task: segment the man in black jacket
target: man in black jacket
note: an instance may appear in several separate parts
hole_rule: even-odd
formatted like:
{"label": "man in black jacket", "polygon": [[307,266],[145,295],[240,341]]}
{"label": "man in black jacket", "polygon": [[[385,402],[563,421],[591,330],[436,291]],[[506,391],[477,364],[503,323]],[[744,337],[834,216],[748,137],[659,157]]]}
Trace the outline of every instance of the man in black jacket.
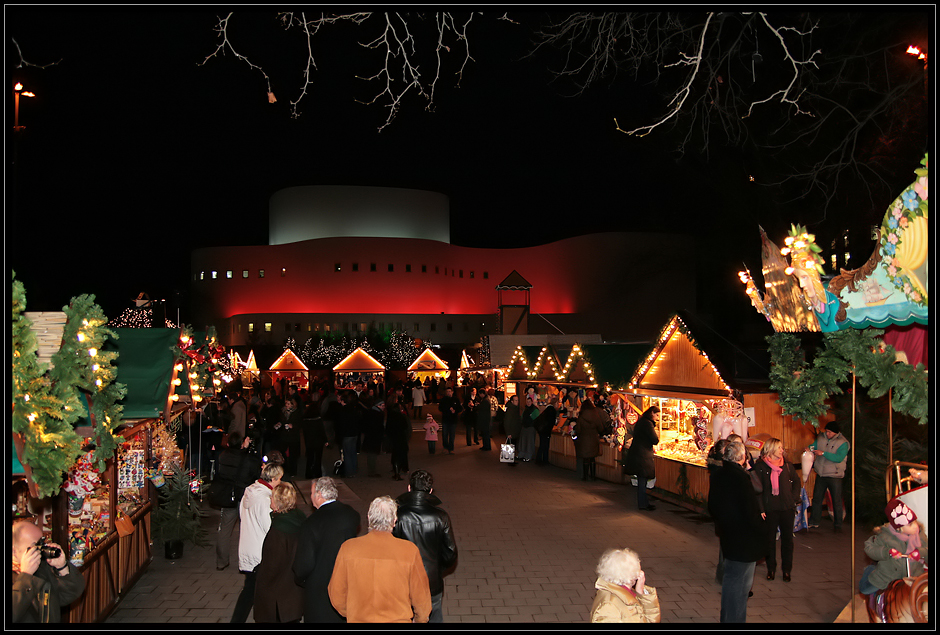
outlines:
{"label": "man in black jacket", "polygon": [[445,396],[440,401],[438,405],[441,413],[442,421],[442,432],[443,436],[442,443],[444,449],[450,454],[454,454],[454,444],[459,413],[463,411],[463,407],[460,403],[458,399],[453,396],[453,389],[448,386],[444,390]]}
{"label": "man in black jacket", "polygon": [[38,541],[43,537],[42,530],[29,520],[21,520],[12,525],[12,623],[61,623],[61,609],[79,598],[85,589],[85,581],[80,571],[68,561],[65,551],[57,544],[47,542],[47,546],[58,550],[58,555],[54,557],[43,556]]}
{"label": "man in black jacket", "polygon": [[457,561],[457,548],[448,514],[437,506],[441,502],[439,498],[433,495],[433,476],[425,470],[416,470],[411,474],[408,491],[396,498],[399,505],[397,521],[392,533],[396,537],[408,540],[415,544],[419,549],[428,578],[432,602],[432,608],[429,623],[443,623],[442,602],[444,573]]}
{"label": "man in black jacket", "polygon": [[297,584],[304,587],[304,623],[337,623],[345,621],[332,605],[328,593],[328,587],[332,574],[337,554],[343,542],[358,535],[361,522],[359,513],[348,505],[337,500],[338,495],[335,481],[329,477],[321,477],[312,483],[311,498],[315,510],[301,525],[298,538],[293,570]]}
{"label": "man in black jacket", "polygon": [[753,580],[756,563],[764,554],[764,522],[752,480],[744,466],[746,450],[741,442],[731,442],[724,448],[722,467],[712,473],[708,501],[708,508],[715,521],[724,560],[720,617],[720,622],[746,622],[748,596]]}

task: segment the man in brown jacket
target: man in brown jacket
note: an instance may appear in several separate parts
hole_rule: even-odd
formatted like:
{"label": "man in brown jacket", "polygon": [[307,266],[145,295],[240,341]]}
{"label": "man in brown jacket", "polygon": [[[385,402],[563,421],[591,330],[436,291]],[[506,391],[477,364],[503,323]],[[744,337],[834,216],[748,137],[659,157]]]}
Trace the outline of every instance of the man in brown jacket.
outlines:
{"label": "man in brown jacket", "polygon": [[372,501],[368,510],[369,531],[366,535],[350,539],[343,543],[337,555],[328,590],[331,602],[338,612],[350,623],[428,622],[432,606],[428,579],[419,550],[412,542],[394,537],[391,532],[397,521],[397,504],[390,496],[381,496]]}

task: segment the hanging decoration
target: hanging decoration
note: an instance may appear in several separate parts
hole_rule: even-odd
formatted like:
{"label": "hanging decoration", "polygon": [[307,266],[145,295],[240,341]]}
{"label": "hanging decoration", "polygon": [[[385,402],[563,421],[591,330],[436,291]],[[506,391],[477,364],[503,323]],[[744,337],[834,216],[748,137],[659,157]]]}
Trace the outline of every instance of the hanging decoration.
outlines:
{"label": "hanging decoration", "polygon": [[[231,367],[224,347],[218,341],[215,327],[208,327],[203,345],[197,345],[192,326],[183,324],[178,341],[171,348],[176,358],[174,386],[180,386],[185,379],[194,408],[199,408],[208,397],[219,392],[223,383],[222,376],[224,370]],[[174,401],[178,401],[178,395],[174,393],[170,398]],[[233,377],[234,373],[229,372],[226,376]]]}

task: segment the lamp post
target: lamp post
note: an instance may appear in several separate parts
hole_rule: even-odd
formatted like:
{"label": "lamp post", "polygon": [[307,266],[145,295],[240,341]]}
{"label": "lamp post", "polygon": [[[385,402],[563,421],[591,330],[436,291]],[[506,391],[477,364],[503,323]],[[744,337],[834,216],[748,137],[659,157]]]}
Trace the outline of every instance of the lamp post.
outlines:
{"label": "lamp post", "polygon": [[25,129],[25,126],[19,126],[19,110],[20,96],[22,95],[28,97],[36,97],[32,92],[24,91],[23,83],[17,82],[14,87],[15,109],[15,115],[14,130],[19,132]]}

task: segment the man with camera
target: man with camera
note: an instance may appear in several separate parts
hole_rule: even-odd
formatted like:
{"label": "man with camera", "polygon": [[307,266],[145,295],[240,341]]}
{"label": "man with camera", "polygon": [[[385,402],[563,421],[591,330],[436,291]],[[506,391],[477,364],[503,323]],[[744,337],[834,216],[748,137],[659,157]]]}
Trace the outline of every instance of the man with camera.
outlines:
{"label": "man with camera", "polygon": [[76,600],[84,591],[85,581],[79,570],[68,562],[65,552],[59,545],[45,542],[40,528],[30,521],[22,520],[12,525],[12,622],[17,623],[57,623],[61,621],[61,608]]}

